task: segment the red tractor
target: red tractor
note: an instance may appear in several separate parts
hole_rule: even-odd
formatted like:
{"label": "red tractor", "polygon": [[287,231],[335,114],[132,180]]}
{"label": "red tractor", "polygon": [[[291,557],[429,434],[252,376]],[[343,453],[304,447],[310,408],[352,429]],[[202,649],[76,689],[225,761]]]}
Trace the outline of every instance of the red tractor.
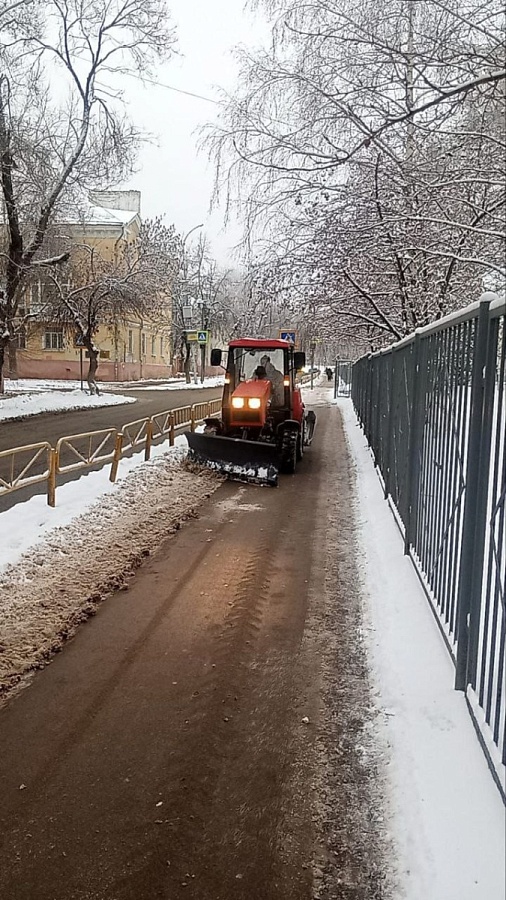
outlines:
{"label": "red tractor", "polygon": [[[190,449],[189,457],[240,480],[276,485],[279,471],[294,473],[297,461],[301,459],[305,448],[312,440],[316,419],[314,412],[306,410],[302,401],[300,389],[296,384],[296,374],[305,365],[305,353],[295,352],[292,343],[282,340],[263,340],[243,338],[229,343],[221,417],[205,419],[204,433],[186,433]],[[211,366],[222,365],[222,350],[211,350]]]}

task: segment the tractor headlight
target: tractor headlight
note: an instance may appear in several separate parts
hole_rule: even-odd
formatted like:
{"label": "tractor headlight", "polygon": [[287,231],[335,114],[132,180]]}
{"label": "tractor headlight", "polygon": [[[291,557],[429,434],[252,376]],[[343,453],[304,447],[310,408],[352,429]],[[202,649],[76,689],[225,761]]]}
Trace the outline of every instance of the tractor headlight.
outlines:
{"label": "tractor headlight", "polygon": [[248,401],[248,405],[250,409],[259,409],[261,406],[261,400],[258,398],[250,398]]}
{"label": "tractor headlight", "polygon": [[244,407],[244,398],[240,397],[233,397],[231,403],[232,401],[232,407],[239,409]]}

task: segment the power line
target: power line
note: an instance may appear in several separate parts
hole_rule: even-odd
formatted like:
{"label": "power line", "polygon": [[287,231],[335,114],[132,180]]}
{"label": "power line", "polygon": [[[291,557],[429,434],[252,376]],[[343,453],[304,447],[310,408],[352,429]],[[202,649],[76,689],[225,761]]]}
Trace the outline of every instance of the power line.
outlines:
{"label": "power line", "polygon": [[146,78],[144,78],[145,81],[156,86],[162,87],[175,92],[196,98],[219,106],[219,101],[213,99],[196,93],[177,88],[167,84],[161,82]]}

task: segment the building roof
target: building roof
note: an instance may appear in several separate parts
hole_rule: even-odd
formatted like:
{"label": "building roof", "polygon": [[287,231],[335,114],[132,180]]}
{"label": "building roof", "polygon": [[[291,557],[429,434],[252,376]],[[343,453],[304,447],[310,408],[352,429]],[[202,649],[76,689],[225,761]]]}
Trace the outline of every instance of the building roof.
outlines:
{"label": "building roof", "polygon": [[[136,221],[140,224],[140,192],[101,192],[95,191],[87,195],[69,196],[56,211],[55,224],[88,227],[124,227]],[[0,202],[0,222],[6,220],[4,204]],[[131,208],[120,208],[119,204],[122,200],[122,194],[126,195],[124,205]],[[118,206],[112,206],[111,201],[118,201]],[[103,197],[103,203],[96,202]],[[135,194],[139,197],[129,196]]]}
{"label": "building roof", "polygon": [[92,204],[89,200],[68,208],[57,217],[60,224],[67,224],[88,226],[92,225],[99,226],[124,226],[129,224],[139,218],[138,213],[130,210],[112,209]]}

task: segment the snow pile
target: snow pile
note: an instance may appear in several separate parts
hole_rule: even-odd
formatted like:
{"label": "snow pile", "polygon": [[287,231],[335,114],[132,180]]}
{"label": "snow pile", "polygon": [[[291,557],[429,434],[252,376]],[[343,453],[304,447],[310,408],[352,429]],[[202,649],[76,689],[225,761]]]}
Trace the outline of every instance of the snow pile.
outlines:
{"label": "snow pile", "polygon": [[72,391],[81,389],[81,382],[77,380],[49,379],[11,379],[7,378],[3,381],[6,394],[37,393],[48,391]]}
{"label": "snow pile", "polygon": [[203,384],[199,381],[195,383],[194,381],[188,384],[183,380],[163,382],[158,384],[139,385],[134,389],[149,391],[155,390],[160,391],[164,390],[197,389],[202,389],[224,385],[224,376],[205,377]]}
{"label": "snow pile", "polygon": [[[135,381],[117,382],[103,382],[98,380],[99,389],[108,391],[123,390],[171,390],[191,388],[207,388],[224,384],[224,376],[216,376],[205,378],[204,382],[187,384],[183,375],[175,378],[143,379]],[[14,394],[37,393],[49,391],[58,391],[69,392],[82,389],[80,380],[50,379],[19,379],[15,380],[6,378],[4,383],[6,394]]]}
{"label": "snow pile", "polygon": [[[32,516],[25,517],[19,507],[2,514],[2,524],[8,527],[9,513],[18,513],[31,530],[32,547],[19,558],[18,562],[7,566],[0,575],[0,695],[14,687],[29,670],[43,666],[47,660],[75,630],[81,621],[94,613],[97,605],[111,592],[128,587],[128,581],[145,556],[149,556],[167,536],[178,530],[182,522],[195,514],[196,509],[222,482],[209,471],[193,471],[180,464],[185,452],[176,449],[143,465],[116,485],[110,485],[109,493],[86,509],[86,484],[92,475],[104,476],[105,472],[93,473],[80,479],[80,516],[72,518],[72,510],[63,508],[59,515],[60,527],[48,529],[45,537],[34,544],[37,516],[33,511],[45,501],[43,497],[35,497],[21,506],[31,507]],[[59,487],[58,503],[66,490],[75,491],[76,482]],[[46,511],[47,518],[57,510]]]}
{"label": "snow pile", "polygon": [[57,391],[23,394],[5,399],[0,399],[0,420],[19,419],[47,412],[54,412],[84,409],[91,407],[104,407],[137,402],[135,398],[125,396],[117,394],[103,394],[99,396],[86,394],[80,390],[71,391]]}

